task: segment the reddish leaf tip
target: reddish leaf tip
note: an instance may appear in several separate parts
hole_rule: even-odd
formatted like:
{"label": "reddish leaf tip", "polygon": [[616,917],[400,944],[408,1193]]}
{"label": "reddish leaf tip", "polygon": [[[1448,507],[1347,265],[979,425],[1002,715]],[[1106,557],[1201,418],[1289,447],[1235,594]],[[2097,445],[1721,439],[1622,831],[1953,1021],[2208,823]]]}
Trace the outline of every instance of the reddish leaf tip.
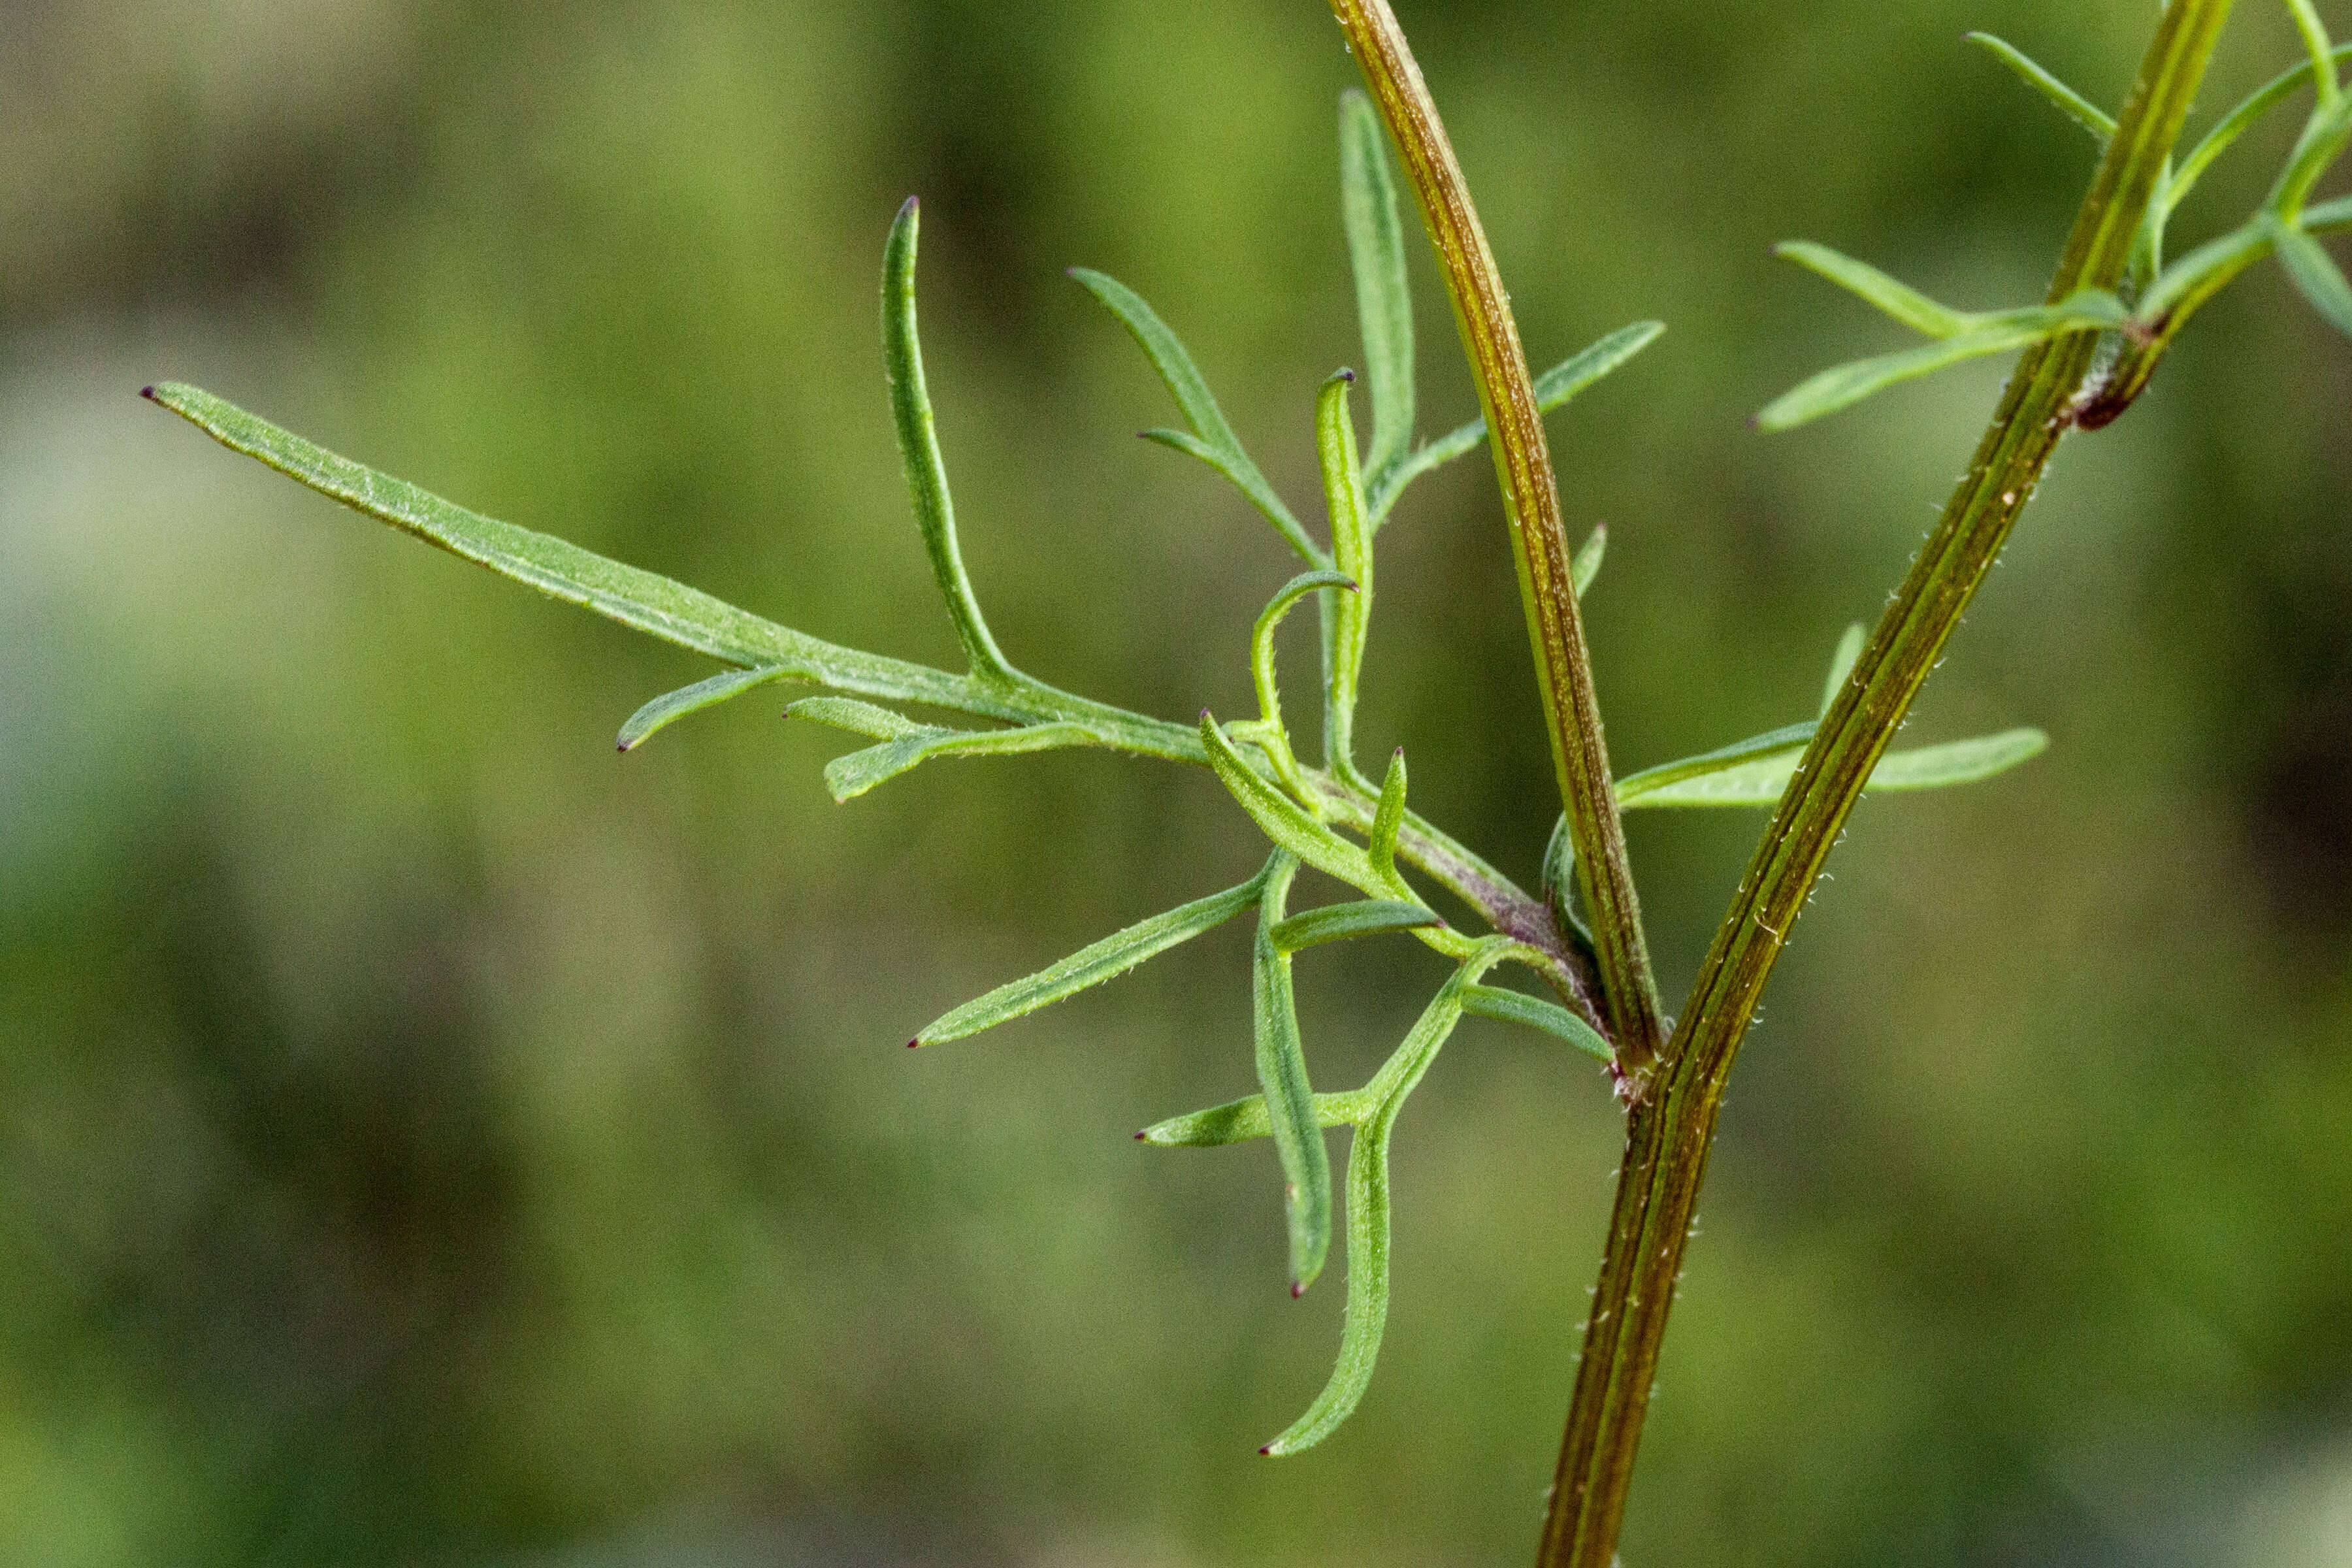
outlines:
{"label": "reddish leaf tip", "polygon": [[142,387],[140,394],[142,397],[152,401],[155,400],[155,387],[152,384]]}

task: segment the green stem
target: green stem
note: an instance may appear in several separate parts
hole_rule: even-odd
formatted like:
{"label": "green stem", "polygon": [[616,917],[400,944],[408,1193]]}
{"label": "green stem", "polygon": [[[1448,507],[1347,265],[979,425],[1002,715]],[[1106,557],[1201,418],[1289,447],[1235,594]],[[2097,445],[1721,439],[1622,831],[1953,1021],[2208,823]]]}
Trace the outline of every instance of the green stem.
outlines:
{"label": "green stem", "polygon": [[[1660,1345],[1675,1294],[1728,1073],[1773,965],[1873,768],[1903,720],[2017,520],[2068,423],[2070,404],[2095,356],[2095,334],[2072,333],[2027,351],[1969,469],[1832,707],[1778,807],[1713,944],[1666,1054],[1661,1089],[1633,1108],[1611,1226],[1538,1562],[1539,1568],[1607,1568],[1613,1558]],[[2204,72],[2232,0],[2172,0],[2144,60],[2129,104],[2082,209],[2048,298],[2056,302],[2086,287],[2113,288],[2126,267],[2145,211]]]}
{"label": "green stem", "polygon": [[1329,0],[1403,163],[1440,262],[1490,432],[1560,792],[1596,935],[1596,953],[1623,1093],[1637,1101],[1657,1062],[1664,1033],[1572,581],[1572,551],[1564,528],[1540,409],[1500,275],[1436,109],[1387,0]]}

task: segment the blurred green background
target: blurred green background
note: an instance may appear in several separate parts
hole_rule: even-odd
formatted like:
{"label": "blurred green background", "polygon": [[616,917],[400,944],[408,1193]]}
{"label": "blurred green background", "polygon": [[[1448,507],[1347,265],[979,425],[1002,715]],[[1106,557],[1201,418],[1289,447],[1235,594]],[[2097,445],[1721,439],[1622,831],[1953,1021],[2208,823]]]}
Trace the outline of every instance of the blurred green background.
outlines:
{"label": "blurred green background", "polygon": [[[929,370],[974,575],[1006,648],[1047,679],[1167,716],[1245,705],[1244,627],[1292,563],[1235,495],[1132,433],[1171,415],[1143,360],[1060,268],[1096,265],[1138,287],[1185,336],[1268,474],[1307,508],[1314,384],[1357,352],[1335,200],[1334,101],[1352,69],[1318,2],[12,0],[0,9],[0,1562],[33,1564],[1487,1564],[1531,1553],[1609,1194],[1618,1117],[1590,1066],[1495,1025],[1465,1025],[1399,1130],[1396,1308],[1372,1394],[1335,1441],[1282,1464],[1254,1453],[1320,1386],[1337,1335],[1339,1283],[1289,1301],[1271,1152],[1146,1152],[1130,1130],[1250,1085],[1244,935],[1233,929],[1000,1034],[911,1056],[900,1042],[949,1005],[1255,865],[1256,836],[1208,775],[1087,754],[937,765],[836,809],[817,777],[838,736],[781,723],[769,693],[614,756],[619,720],[709,666],[494,580],[298,489],[137,400],[145,381],[189,379],[447,496],[680,577],[833,639],[940,661],[953,648],[899,485],[877,343],[879,246],[897,203],[919,191]],[[2140,407],[2069,447],[1919,711],[1914,739],[2039,722],[2053,750],[1987,787],[1864,805],[1743,1059],[1644,1447],[1625,1560],[1632,1564],[2346,1564],[2352,1551],[2352,353],[2264,267],[2200,319]],[[1766,247],[1811,236],[1979,309],[2038,296],[2095,149],[1958,35],[1991,27],[2112,102],[2152,20],[2147,0],[1402,4],[1541,364],[1632,319],[1665,318],[1665,340],[1553,424],[1570,526],[1613,525],[1590,619],[1614,754],[1627,771],[1807,715],[1841,626],[1874,613],[1972,446],[2003,370],[1980,364],[1772,440],[1743,419],[1804,374],[1902,337]],[[1387,534],[1363,749],[1411,748],[1416,804],[1528,879],[1555,808],[1492,476],[1471,461],[1419,488]],[[1749,814],[1637,820],[1633,847],[1673,1005],[1761,825]],[[1321,1079],[1354,1082],[1386,1051],[1443,967],[1403,942],[1306,961],[1302,1006]],[[2184,247],[2243,215],[2294,129],[2285,118],[2220,170],[2178,232]],[[1418,248],[1426,432],[1472,410],[1443,300]],[[2295,57],[2283,6],[2242,5],[2206,114]]]}

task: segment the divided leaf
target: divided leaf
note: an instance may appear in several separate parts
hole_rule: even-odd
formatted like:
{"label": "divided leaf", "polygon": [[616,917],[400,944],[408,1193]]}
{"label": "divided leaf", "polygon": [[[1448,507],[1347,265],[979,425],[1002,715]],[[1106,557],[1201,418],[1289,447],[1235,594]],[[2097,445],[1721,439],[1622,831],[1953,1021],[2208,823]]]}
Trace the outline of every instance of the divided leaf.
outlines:
{"label": "divided leaf", "polygon": [[1263,870],[1248,881],[1129,926],[1024,979],[1013,981],[949,1012],[923,1030],[910,1044],[929,1045],[965,1037],[1032,1012],[1120,975],[1149,959],[1206,932],[1257,904],[1266,879]]}

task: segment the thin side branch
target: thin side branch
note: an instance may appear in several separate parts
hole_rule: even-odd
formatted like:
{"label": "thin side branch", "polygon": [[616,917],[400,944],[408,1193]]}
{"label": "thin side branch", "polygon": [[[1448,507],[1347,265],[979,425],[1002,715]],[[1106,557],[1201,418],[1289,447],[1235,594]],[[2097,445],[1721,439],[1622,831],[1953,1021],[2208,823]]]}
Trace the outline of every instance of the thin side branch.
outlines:
{"label": "thin side branch", "polygon": [[1572,551],[1563,525],[1541,413],[1505,288],[1436,109],[1387,0],[1329,0],[1401,156],[1438,257],[1479,393],[1500,480],[1562,799],[1570,826],[1624,1092],[1638,1100],[1657,1064],[1664,1033],[1572,582]]}

